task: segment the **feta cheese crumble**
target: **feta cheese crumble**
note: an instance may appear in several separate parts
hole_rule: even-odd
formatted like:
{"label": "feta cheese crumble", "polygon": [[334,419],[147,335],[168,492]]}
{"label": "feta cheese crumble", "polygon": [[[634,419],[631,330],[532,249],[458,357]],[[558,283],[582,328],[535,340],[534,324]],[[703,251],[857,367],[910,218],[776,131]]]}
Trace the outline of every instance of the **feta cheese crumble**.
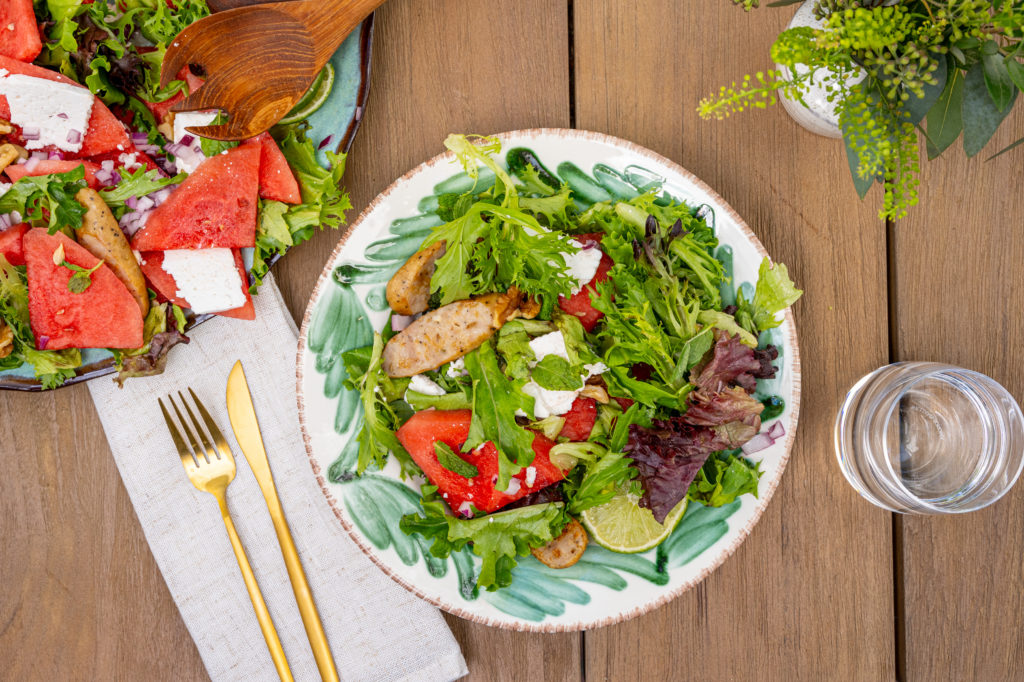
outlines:
{"label": "feta cheese crumble", "polygon": [[536,357],[536,361],[539,362],[549,355],[555,355],[563,358],[568,361],[569,357],[567,351],[564,337],[561,331],[557,330],[537,337],[528,342],[530,347]]}
{"label": "feta cheese crumble", "polygon": [[245,304],[246,300],[241,279],[231,249],[225,248],[212,248],[197,250],[169,250],[164,252],[163,269],[174,278],[177,288],[176,295],[188,302],[192,311],[198,314],[220,312],[237,308]]}
{"label": "feta cheese crumble", "polygon": [[534,466],[528,466],[525,471],[525,483],[528,488],[533,486],[536,480],[537,471]]}
{"label": "feta cheese crumble", "polygon": [[561,416],[570,410],[578,392],[574,390],[566,391],[544,389],[531,379],[523,386],[523,393],[534,398],[534,418],[539,419],[544,419],[550,416]]}
{"label": "feta cheese crumble", "polygon": [[[190,146],[199,147],[198,136],[188,132],[186,128],[210,125],[218,117],[218,112],[214,111],[210,112],[201,111],[199,112],[181,112],[175,113],[173,121],[173,143],[180,143],[187,136],[193,137],[195,141]],[[199,151],[194,155],[175,155],[175,162],[178,171],[192,174],[205,158]]]}
{"label": "feta cheese crumble", "polygon": [[25,142],[26,149],[39,149],[51,145],[69,152],[80,152],[87,131],[95,99],[88,89],[75,85],[19,74],[11,74],[0,77],[0,95],[6,96],[10,109],[10,122],[33,132]]}
{"label": "feta cheese crumble", "polygon": [[578,283],[572,287],[572,294],[577,293],[595,277],[603,254],[599,248],[593,247],[584,249],[579,243],[573,240],[576,245],[581,247],[580,251],[571,254],[566,252],[562,254],[566,264],[566,273]]}
{"label": "feta cheese crumble", "polygon": [[466,371],[464,357],[460,357],[448,363],[449,365],[445,372],[448,377],[452,378],[456,378],[469,375],[467,369]]}
{"label": "feta cheese crumble", "polygon": [[445,390],[435,382],[422,374],[418,374],[411,377],[408,389],[412,391],[426,395],[435,396],[440,396],[445,394]]}

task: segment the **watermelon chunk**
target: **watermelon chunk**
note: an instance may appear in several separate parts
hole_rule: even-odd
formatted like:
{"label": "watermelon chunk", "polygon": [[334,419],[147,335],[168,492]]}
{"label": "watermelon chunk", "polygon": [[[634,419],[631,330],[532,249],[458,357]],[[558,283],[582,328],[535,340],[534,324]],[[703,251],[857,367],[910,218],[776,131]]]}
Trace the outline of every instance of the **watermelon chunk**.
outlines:
{"label": "watermelon chunk", "polygon": [[262,198],[279,201],[291,204],[297,204],[302,202],[301,192],[297,181],[283,153],[270,133],[264,132],[244,144],[260,145],[259,193]]}
{"label": "watermelon chunk", "polygon": [[[160,251],[142,253],[141,269],[148,282],[161,298],[183,308],[191,308],[191,304],[185,299],[178,295],[178,286],[173,276],[163,268],[164,253]],[[233,253],[235,261],[241,280],[241,285],[247,301],[244,305],[234,309],[215,313],[222,316],[248,320],[255,320],[255,309],[248,288],[248,276],[239,250],[235,249]]]}
{"label": "watermelon chunk", "polygon": [[146,251],[178,249],[227,248],[255,247],[256,219],[260,149],[253,145],[241,145],[206,160],[150,216],[144,228],[134,235],[132,245],[135,250]]}
{"label": "watermelon chunk", "polygon": [[66,173],[80,166],[85,166],[85,179],[89,188],[98,189],[100,185],[95,176],[96,171],[100,168],[98,164],[89,161],[77,160],[39,160],[30,172],[24,164],[16,164],[8,166],[4,171],[13,183],[27,176],[40,176],[52,174]]}
{"label": "watermelon chunk", "polygon": [[25,261],[23,245],[23,237],[30,227],[27,223],[19,223],[0,232],[0,256],[2,256],[12,265],[18,266],[25,265]]}
{"label": "watermelon chunk", "polygon": [[42,44],[35,17],[32,0],[2,0],[0,4],[0,54],[22,62],[32,62],[41,52]]}
{"label": "watermelon chunk", "polygon": [[[83,157],[89,157],[111,151],[120,151],[128,148],[130,141],[128,134],[124,126],[100,100],[95,98],[88,126],[79,154]],[[13,74],[19,74],[76,85],[77,83],[57,72],[31,64],[23,63],[7,56],[0,55],[0,69],[4,69]],[[0,118],[10,120],[10,108],[5,96],[0,95]]]}
{"label": "watermelon chunk", "polygon": [[101,261],[77,243],[61,233],[50,235],[42,228],[34,228],[25,233],[23,241],[27,270],[30,324],[40,349],[57,350],[68,348],[140,348],[143,344],[143,318],[138,303],[109,267],[103,265],[91,275],[92,284],[82,293],[74,293],[68,290],[68,283],[74,273],[68,268],[53,264],[53,253],[63,245],[65,261],[83,268],[91,268]]}

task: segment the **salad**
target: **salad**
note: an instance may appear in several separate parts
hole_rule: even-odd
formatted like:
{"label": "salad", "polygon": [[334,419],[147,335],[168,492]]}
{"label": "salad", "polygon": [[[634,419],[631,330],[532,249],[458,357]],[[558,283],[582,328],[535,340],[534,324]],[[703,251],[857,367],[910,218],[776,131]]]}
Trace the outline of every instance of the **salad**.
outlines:
{"label": "salad", "polygon": [[203,85],[203,73],[186,66],[166,88],[158,85],[166,45],[186,26],[210,13],[205,0],[0,0],[0,97],[0,343],[0,370],[29,365],[44,388],[55,388],[74,376],[82,361],[82,348],[110,349],[121,380],[163,371],[169,350],[184,342],[188,320],[211,313],[250,321],[255,315],[252,298],[274,258],[311,236],[316,227],[340,227],[350,203],[341,185],[345,156],[327,151],[328,167],[321,167],[304,117],[316,109],[295,110],[270,132],[240,143],[201,139],[187,130],[217,121],[219,112],[171,112],[170,108]]}
{"label": "salad", "polygon": [[358,475],[397,460],[403,476],[421,482],[421,512],[402,517],[400,530],[429,540],[432,554],[444,558],[468,546],[483,560],[476,585],[492,591],[510,585],[517,557],[531,553],[552,569],[573,566],[591,541],[618,553],[642,552],[657,546],[670,535],[690,503],[716,507],[757,492],[761,473],[757,454],[783,435],[781,397],[759,395],[758,380],[775,377],[778,352],[764,332],[782,324],[781,313],[801,296],[784,266],[763,259],[753,291],[739,290],[735,305],[723,305],[723,292],[734,286],[715,254],[718,244],[709,207],[691,207],[651,191],[629,200],[604,201],[582,209],[571,191],[526,149],[511,149],[501,164],[499,139],[453,135],[445,141],[475,184],[467,193],[440,195],[438,213],[443,219],[386,285],[390,318],[371,345],[342,353],[348,389],[358,392],[364,415],[358,431]]}

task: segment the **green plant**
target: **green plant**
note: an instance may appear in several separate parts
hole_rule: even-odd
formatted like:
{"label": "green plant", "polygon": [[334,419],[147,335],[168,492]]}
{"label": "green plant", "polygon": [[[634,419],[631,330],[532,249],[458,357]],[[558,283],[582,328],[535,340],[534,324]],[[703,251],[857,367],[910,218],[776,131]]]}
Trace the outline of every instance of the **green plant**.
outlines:
{"label": "green plant", "polygon": [[[877,0],[816,0],[813,13],[822,23],[821,28],[793,27],[782,32],[772,46],[771,57],[782,69],[756,73],[700,101],[698,111],[704,119],[721,119],[750,107],[763,108],[776,103],[780,95],[802,102],[812,86],[823,88],[835,107],[847,150],[853,181],[862,199],[876,180],[885,187],[881,218],[899,219],[918,201],[918,133],[924,138],[929,159],[936,157],[962,135],[965,154],[972,157],[984,148],[1015,103],[1019,90],[1024,90],[1024,0],[903,0],[894,3]],[[732,0],[747,11],[758,5],[758,0]],[[1023,143],[1023,137],[993,155],[997,156]],[[771,5],[792,5],[796,0],[782,0]]]}

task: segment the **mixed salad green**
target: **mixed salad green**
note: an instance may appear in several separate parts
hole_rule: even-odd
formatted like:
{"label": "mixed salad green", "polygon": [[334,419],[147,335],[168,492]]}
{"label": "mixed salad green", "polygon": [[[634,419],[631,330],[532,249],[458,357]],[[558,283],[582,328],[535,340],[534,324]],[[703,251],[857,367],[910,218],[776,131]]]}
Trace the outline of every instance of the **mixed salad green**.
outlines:
{"label": "mixed salad green", "polygon": [[517,556],[532,552],[551,567],[567,566],[579,558],[587,541],[579,520],[595,541],[615,551],[644,551],[667,537],[688,502],[723,506],[744,494],[756,495],[761,471],[751,456],[785,433],[779,421],[762,433],[762,423],[778,416],[783,406],[778,396],[755,397],[757,380],[775,376],[776,348],[758,342],[762,332],[780,325],[780,314],[800,296],[783,265],[763,261],[752,297],[739,295],[736,305],[724,306],[722,292],[732,285],[714,251],[719,243],[706,209],[688,206],[651,191],[629,200],[606,201],[582,208],[571,190],[524,149],[511,149],[502,165],[498,139],[451,136],[445,141],[477,183],[468,193],[441,195],[439,213],[444,219],[387,287],[393,313],[372,345],[344,353],[349,388],[359,392],[365,413],[359,433],[358,473],[381,467],[393,455],[406,476],[423,476],[422,513],[403,517],[401,529],[433,540],[432,552],[441,558],[468,545],[484,560],[477,584],[491,591],[509,584]]}

